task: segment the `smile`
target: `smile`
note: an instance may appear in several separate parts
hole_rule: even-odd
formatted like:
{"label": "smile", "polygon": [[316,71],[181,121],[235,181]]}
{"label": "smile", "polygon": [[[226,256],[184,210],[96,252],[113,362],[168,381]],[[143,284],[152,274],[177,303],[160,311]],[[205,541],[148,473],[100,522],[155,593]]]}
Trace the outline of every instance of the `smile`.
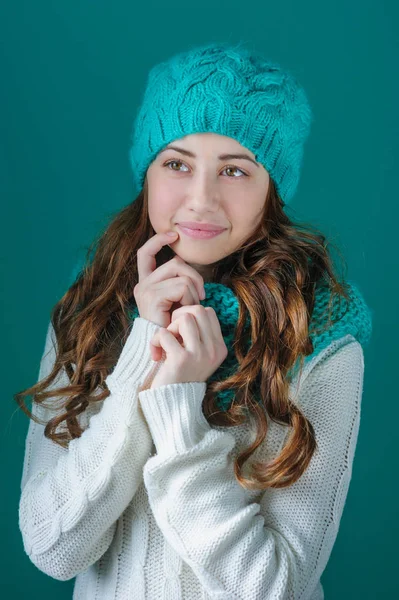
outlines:
{"label": "smile", "polygon": [[187,227],[184,227],[178,224],[179,230],[183,232],[186,235],[192,238],[201,239],[206,239],[215,237],[227,230],[213,231],[209,231],[197,229],[191,229]]}

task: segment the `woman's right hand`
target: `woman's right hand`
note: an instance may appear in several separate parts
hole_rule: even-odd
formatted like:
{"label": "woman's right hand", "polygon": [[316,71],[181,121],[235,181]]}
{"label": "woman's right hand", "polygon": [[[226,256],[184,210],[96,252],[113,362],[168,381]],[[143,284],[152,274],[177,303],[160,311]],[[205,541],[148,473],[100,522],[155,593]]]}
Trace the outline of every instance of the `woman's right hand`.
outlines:
{"label": "woman's right hand", "polygon": [[165,328],[171,324],[171,309],[173,304],[188,305],[200,304],[200,300],[204,299],[204,284],[203,277],[193,268],[177,255],[157,268],[155,256],[164,245],[174,243],[178,238],[177,231],[174,238],[164,233],[158,233],[153,236],[142,246],[137,250],[137,260],[139,281],[134,288],[134,294],[140,317],[147,319]]}

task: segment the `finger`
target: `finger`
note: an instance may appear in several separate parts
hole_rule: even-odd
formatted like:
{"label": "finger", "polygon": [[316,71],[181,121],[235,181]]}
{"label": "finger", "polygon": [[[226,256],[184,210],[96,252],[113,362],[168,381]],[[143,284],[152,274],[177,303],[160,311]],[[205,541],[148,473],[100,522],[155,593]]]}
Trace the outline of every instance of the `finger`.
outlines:
{"label": "finger", "polygon": [[178,240],[178,233],[173,237],[166,234],[166,232],[156,234],[147,240],[147,241],[137,252],[137,262],[139,281],[147,278],[156,268],[156,261],[155,257],[162,248],[162,247]]}
{"label": "finger", "polygon": [[212,334],[215,338],[220,336],[223,337],[223,334],[221,328],[220,322],[215,311],[212,307],[205,307],[205,311],[208,318],[209,325],[211,329]]}
{"label": "finger", "polygon": [[180,317],[188,312],[192,312],[193,310],[193,306],[191,305],[187,305],[189,306],[182,306],[174,310],[171,314],[171,324]]}
{"label": "finger", "polygon": [[157,332],[153,337],[150,342],[150,345],[156,348],[160,347],[159,336],[159,332]]}
{"label": "finger", "polygon": [[[175,324],[170,323],[166,329],[171,333],[177,338],[180,337],[178,324],[174,323]],[[160,330],[158,330],[154,335],[150,342],[151,346],[154,348],[159,348],[160,346],[159,334]]]}
{"label": "finger", "polygon": [[177,323],[172,324],[171,322],[166,329],[175,336],[175,337],[182,346],[183,342],[183,339],[180,333],[179,326],[180,325]]}
{"label": "finger", "polygon": [[182,315],[180,319],[171,325],[173,326],[177,326],[183,341],[182,344],[185,349],[193,354],[197,350],[199,345],[202,344],[202,340],[196,318],[192,313],[188,312],[186,314]]}
{"label": "finger", "polygon": [[[205,327],[214,334],[215,328],[220,330],[220,323],[214,310],[210,307],[201,307],[190,305],[186,306],[182,306],[174,310],[171,315],[171,323],[180,318],[183,314],[190,313],[194,315],[197,320],[197,322],[199,318],[203,322]],[[209,320],[209,327],[206,326],[204,319]]]}
{"label": "finger", "polygon": [[191,314],[194,316],[199,334],[200,341],[210,350],[218,339],[222,334],[219,321],[215,312],[211,307],[200,308],[193,306],[183,306],[172,312],[171,319],[171,324],[167,327],[169,328],[179,319],[185,314]]}
{"label": "finger", "polygon": [[[154,360],[160,360],[162,357],[162,347],[159,336],[159,330],[153,337],[150,342],[150,346],[151,354]],[[179,343],[180,344],[182,343],[182,339],[179,333],[177,326],[172,327],[169,325],[167,330],[174,335]]]}
{"label": "finger", "polygon": [[[189,286],[196,289],[198,298],[202,297],[202,293],[204,289],[204,282],[202,277],[194,268],[187,264],[184,260],[177,256],[156,268],[155,255],[152,258],[152,271],[147,275],[146,282],[147,285],[152,285],[156,283],[162,283],[173,278],[181,277],[187,281]],[[141,251],[146,248],[146,244],[137,252],[138,262],[138,267],[139,283],[145,277],[141,275],[139,264],[144,260],[140,256]]]}
{"label": "finger", "polygon": [[162,290],[161,294],[162,298],[165,298],[172,303],[179,303],[182,305],[187,305],[200,304],[200,299],[197,288],[194,283],[190,278],[182,276],[164,280],[159,282],[157,289]]}
{"label": "finger", "polygon": [[153,361],[158,361],[162,359],[162,348],[157,345],[150,342],[150,348],[151,356]]}
{"label": "finger", "polygon": [[167,355],[173,354],[177,354],[183,352],[183,348],[172,333],[163,327],[158,333],[159,337],[159,343]]}

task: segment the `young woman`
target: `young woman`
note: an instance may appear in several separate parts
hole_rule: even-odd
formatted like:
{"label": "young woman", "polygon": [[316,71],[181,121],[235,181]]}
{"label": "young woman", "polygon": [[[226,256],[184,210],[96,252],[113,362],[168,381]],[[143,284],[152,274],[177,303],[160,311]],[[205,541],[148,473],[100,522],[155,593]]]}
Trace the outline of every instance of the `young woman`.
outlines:
{"label": "young woman", "polygon": [[[59,581],[76,577],[74,599],[241,599],[246,600],[323,599],[321,577],[335,542],[350,482],[359,424],[364,371],[363,348],[371,336],[371,313],[355,284],[338,280],[324,237],[290,221],[284,210],[297,189],[305,141],[309,135],[312,113],[304,91],[291,74],[243,46],[221,43],[192,48],[151,69],[142,105],[135,120],[130,159],[140,192],[92,244],[83,267],[52,312],[37,384],[15,395],[18,402],[31,419],[27,436],[19,513],[25,553],[40,570]],[[24,406],[23,397],[32,395],[32,413]]]}

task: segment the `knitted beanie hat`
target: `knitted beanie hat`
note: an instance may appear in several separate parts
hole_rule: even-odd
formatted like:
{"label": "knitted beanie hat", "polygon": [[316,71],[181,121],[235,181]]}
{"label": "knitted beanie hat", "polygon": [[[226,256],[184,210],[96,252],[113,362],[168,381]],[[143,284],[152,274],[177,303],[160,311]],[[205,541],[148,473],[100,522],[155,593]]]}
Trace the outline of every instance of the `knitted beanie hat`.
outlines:
{"label": "knitted beanie hat", "polygon": [[135,118],[129,155],[136,186],[140,191],[143,187],[147,169],[160,151],[171,142],[192,133],[212,132],[233,138],[253,153],[257,161],[263,165],[275,183],[279,195],[285,204],[289,203],[295,192],[298,184],[305,141],[309,135],[313,116],[305,92],[293,75],[256,52],[244,48],[242,44],[231,45],[225,41],[200,46],[178,54],[152,68],[149,73],[142,103]]}

